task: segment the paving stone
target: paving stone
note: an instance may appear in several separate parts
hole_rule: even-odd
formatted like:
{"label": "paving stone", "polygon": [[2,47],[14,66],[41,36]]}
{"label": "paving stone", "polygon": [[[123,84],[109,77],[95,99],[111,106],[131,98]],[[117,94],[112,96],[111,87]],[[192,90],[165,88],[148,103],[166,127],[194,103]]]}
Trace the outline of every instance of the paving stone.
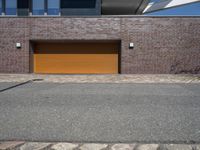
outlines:
{"label": "paving stone", "polygon": [[20,146],[24,144],[26,142],[16,141],[14,142],[1,142],[0,145],[0,150],[4,150],[13,149]]}
{"label": "paving stone", "polygon": [[169,75],[165,74],[161,75],[157,74],[153,75],[142,75],[138,74],[128,75],[82,75],[72,75],[74,76],[68,75],[45,75],[25,74],[0,74],[0,82],[24,82],[35,79],[44,79],[42,80],[34,80],[34,82],[44,82],[63,83],[200,83],[200,75]]}
{"label": "paving stone", "polygon": [[101,150],[105,149],[108,145],[104,144],[84,144],[79,148],[82,150]]}
{"label": "paving stone", "polygon": [[192,145],[178,144],[168,144],[163,146],[168,150],[193,150],[193,149]]}
{"label": "paving stone", "polygon": [[20,150],[46,150],[52,145],[49,143],[41,143],[31,142],[29,143],[25,143],[22,147],[21,145]]}
{"label": "paving stone", "polygon": [[66,143],[59,143],[54,145],[50,148],[53,150],[73,150],[73,149],[78,147],[78,144]]}
{"label": "paving stone", "polygon": [[[0,150],[79,150],[104,150],[109,149],[108,144],[83,144],[79,149],[79,144],[69,143],[57,143],[52,146],[52,143],[45,143],[27,142],[29,143],[21,142],[0,142]],[[135,144],[115,144],[110,147],[110,150],[200,150],[200,145],[195,145],[177,144],[165,144],[160,146],[157,144],[143,144],[139,145]]]}
{"label": "paving stone", "polygon": [[135,146],[135,144],[116,144],[112,146],[111,149],[112,150],[133,150]]}
{"label": "paving stone", "polygon": [[159,146],[158,144],[146,144],[142,145],[138,145],[134,150],[157,150]]}

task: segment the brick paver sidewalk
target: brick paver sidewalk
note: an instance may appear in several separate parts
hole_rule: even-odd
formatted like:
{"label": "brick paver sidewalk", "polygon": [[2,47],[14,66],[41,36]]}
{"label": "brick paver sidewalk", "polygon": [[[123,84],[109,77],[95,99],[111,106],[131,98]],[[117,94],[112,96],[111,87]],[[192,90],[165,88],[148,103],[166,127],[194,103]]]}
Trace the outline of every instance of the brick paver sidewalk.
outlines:
{"label": "brick paver sidewalk", "polygon": [[164,75],[166,74],[160,75],[148,75],[144,74],[142,75],[138,74],[130,75],[46,75],[26,74],[0,74],[0,82],[25,82],[30,80],[34,80],[38,82],[45,82],[64,83],[200,83],[200,74],[198,75]]}
{"label": "brick paver sidewalk", "polygon": [[122,144],[124,143],[117,144],[113,144],[85,143],[46,143],[26,142],[1,142],[0,145],[0,150],[200,150],[200,145],[178,144],[134,144],[136,143],[130,144]]}

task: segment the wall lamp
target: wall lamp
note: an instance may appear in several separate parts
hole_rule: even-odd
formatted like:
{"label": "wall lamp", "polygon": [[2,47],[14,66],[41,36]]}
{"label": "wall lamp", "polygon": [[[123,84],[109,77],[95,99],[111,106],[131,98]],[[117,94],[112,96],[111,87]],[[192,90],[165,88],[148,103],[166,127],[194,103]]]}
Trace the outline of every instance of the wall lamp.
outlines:
{"label": "wall lamp", "polygon": [[21,48],[21,43],[16,43],[16,47],[17,49]]}
{"label": "wall lamp", "polygon": [[134,47],[134,43],[129,43],[129,49],[133,49]]}

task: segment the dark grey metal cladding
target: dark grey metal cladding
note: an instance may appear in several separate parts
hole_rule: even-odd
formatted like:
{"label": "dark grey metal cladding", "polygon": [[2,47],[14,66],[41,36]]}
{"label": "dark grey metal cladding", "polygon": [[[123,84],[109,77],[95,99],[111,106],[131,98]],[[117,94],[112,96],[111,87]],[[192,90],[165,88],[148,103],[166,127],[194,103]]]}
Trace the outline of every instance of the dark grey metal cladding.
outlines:
{"label": "dark grey metal cladding", "polygon": [[148,4],[149,0],[102,0],[102,15],[129,15],[138,14],[142,13],[142,12],[145,7]]}

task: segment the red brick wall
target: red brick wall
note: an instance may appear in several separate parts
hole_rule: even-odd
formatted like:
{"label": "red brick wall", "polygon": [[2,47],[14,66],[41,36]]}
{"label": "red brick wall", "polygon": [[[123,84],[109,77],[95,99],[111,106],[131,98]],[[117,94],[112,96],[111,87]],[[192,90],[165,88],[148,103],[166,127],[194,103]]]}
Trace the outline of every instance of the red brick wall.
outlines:
{"label": "red brick wall", "polygon": [[[30,46],[29,41],[32,40],[121,40],[122,43],[121,48],[121,72],[125,74],[138,73],[146,73],[150,74],[155,73],[200,73],[200,17],[175,17],[171,18],[163,17],[114,17],[86,18],[49,18],[16,18],[0,18],[0,73],[28,73],[30,70]],[[135,42],[135,49],[129,49],[129,42]],[[22,49],[16,49],[15,44],[18,42],[22,43]]]}

